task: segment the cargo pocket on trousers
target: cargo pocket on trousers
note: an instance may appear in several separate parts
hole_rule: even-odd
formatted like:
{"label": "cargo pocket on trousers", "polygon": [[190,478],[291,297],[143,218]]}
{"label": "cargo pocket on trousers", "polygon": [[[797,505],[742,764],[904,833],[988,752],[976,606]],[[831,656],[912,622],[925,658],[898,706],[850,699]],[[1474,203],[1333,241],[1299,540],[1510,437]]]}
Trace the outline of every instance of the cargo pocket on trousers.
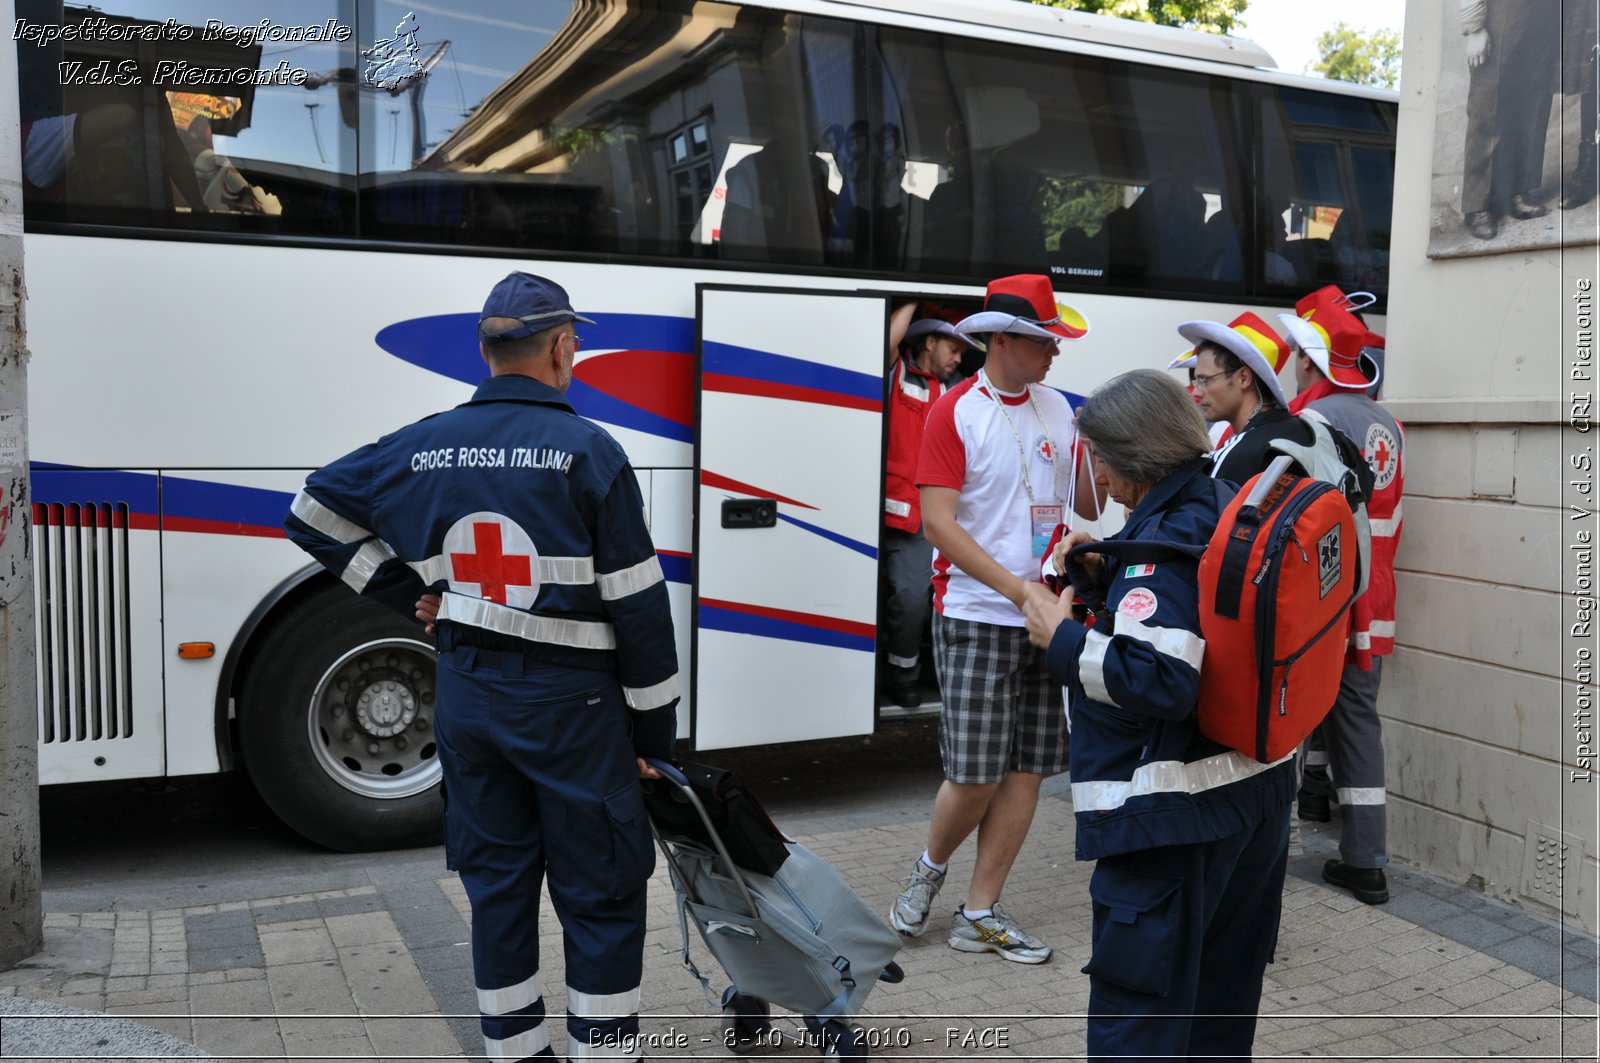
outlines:
{"label": "cargo pocket on trousers", "polygon": [[1180,880],[1150,876],[1101,862],[1090,878],[1090,893],[1095,905],[1093,955],[1081,972],[1137,993],[1164,997],[1170,989],[1175,954],[1182,944],[1178,941]]}
{"label": "cargo pocket on trousers", "polygon": [[607,795],[603,798],[611,839],[612,870],[609,895],[615,900],[627,897],[644,886],[655,868],[655,850],[651,830],[644,809],[642,791],[637,780],[632,780],[626,786]]}

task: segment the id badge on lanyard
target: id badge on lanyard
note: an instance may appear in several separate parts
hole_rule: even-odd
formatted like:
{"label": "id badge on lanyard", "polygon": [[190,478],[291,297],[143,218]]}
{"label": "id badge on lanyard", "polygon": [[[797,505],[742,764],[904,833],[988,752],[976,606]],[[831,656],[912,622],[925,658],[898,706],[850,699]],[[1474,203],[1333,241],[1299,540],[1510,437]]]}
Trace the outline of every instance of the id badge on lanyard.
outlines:
{"label": "id badge on lanyard", "polygon": [[1065,507],[1059,504],[1030,504],[1030,520],[1032,556],[1037,559],[1043,558],[1050,541],[1056,529],[1062,522]]}

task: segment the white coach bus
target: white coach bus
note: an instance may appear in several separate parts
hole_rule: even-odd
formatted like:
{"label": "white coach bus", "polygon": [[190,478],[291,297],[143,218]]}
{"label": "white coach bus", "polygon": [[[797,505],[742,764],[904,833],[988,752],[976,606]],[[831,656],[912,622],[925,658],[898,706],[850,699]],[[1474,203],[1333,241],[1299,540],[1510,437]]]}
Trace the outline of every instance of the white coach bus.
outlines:
{"label": "white coach bus", "polygon": [[40,770],[44,783],[186,775],[244,767],[274,811],[311,840],[345,850],[425,843],[439,828],[432,649],[414,623],[357,598],[284,539],[280,523],[305,472],[395,427],[466,399],[482,374],[473,324],[488,288],[513,268],[556,277],[590,317],[570,394],[578,412],[604,425],[632,455],[671,592],[687,693],[681,732],[698,750],[871,733],[880,719],[875,649],[887,318],[906,300],[957,313],[974,308],[989,277],[1043,271],[1093,328],[1058,358],[1050,384],[1077,395],[1114,373],[1177,354],[1176,322],[1278,309],[1323,282],[1385,294],[1396,112],[1395,95],[1284,75],[1251,43],[1069,13],[1010,0],[533,0],[206,2],[199,0],[17,0],[32,417],[32,544],[37,582]]}

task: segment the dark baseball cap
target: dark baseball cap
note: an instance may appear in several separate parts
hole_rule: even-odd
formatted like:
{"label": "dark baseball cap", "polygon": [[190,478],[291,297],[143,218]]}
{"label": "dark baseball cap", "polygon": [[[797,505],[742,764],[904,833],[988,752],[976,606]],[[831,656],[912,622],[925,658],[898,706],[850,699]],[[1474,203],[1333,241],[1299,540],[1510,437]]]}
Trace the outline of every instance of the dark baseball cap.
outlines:
{"label": "dark baseball cap", "polygon": [[[488,296],[480,316],[479,331],[482,340],[491,343],[522,338],[569,321],[593,324],[593,320],[576,312],[571,306],[568,294],[560,285],[548,279],[522,272],[513,272],[497,284]],[[483,323],[492,318],[513,318],[522,322],[522,326],[491,334],[483,332]]]}

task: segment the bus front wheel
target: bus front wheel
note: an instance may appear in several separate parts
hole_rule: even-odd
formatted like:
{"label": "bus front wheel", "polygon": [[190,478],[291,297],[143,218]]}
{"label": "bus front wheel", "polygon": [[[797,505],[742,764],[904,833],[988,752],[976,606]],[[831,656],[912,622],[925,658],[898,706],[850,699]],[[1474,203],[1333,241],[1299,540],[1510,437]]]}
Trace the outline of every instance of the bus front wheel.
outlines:
{"label": "bus front wheel", "polygon": [[435,651],[416,624],[338,585],[319,592],[268,631],[240,690],[238,727],[244,762],[253,783],[274,814],[306,838],[337,851],[364,851],[436,844],[442,833],[441,772],[433,729],[436,704]]}

